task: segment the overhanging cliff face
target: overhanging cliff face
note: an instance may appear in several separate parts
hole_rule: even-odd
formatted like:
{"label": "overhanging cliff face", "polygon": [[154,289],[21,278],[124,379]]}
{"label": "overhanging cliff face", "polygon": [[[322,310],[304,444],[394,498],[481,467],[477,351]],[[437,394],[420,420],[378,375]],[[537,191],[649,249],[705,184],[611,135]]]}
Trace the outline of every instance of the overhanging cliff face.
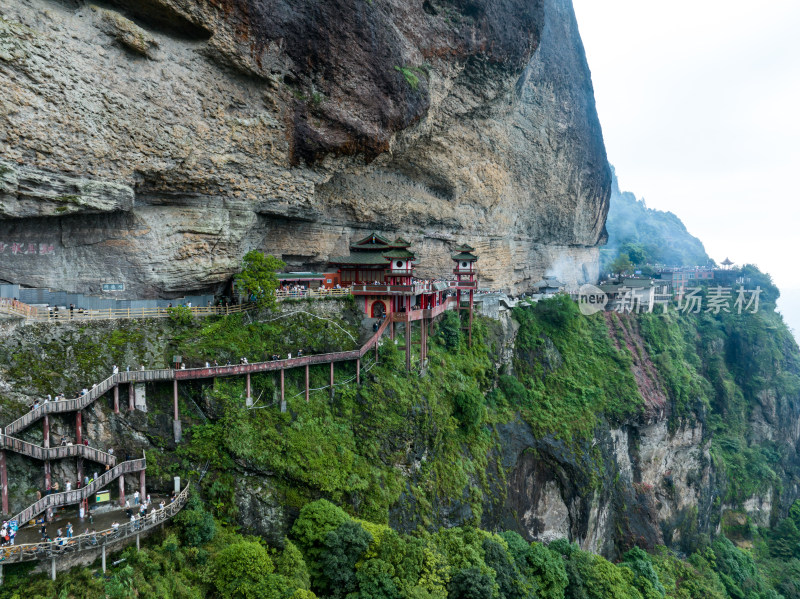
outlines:
{"label": "overhanging cliff face", "polygon": [[343,253],[351,237],[371,228],[410,239],[420,256],[423,276],[447,274],[450,248],[463,240],[478,248],[481,277],[490,286],[521,290],[551,268],[568,282],[592,279],[597,275],[597,244],[603,240],[610,179],[587,66],[569,0],[377,2],[191,2],[180,0],[121,1],[104,7],[71,7],[42,0],[14,0],[0,12],[0,280],[96,293],[103,282],[126,282],[126,295],[167,295],[216,286],[236,271],[242,254],[255,247],[280,256],[293,268],[321,268],[329,256]]}

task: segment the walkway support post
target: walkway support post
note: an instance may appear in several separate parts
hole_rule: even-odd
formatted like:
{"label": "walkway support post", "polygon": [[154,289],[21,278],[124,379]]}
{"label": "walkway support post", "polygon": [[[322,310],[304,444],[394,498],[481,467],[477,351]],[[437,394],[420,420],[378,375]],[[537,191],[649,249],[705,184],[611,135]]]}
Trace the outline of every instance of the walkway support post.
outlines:
{"label": "walkway support post", "polygon": [[407,320],[405,323],[405,346],[406,354],[406,370],[409,371],[411,370],[411,321]]}
{"label": "walkway support post", "polygon": [[140,551],[140,536],[137,532],[136,537],[136,546],[137,552]]}
{"label": "walkway support post", "polygon": [[360,385],[360,358],[356,358],[356,379],[357,385]]}
{"label": "walkway support post", "polygon": [[249,372],[246,375],[246,406],[249,407],[253,404],[251,393],[251,376]]}
{"label": "walkway support post", "polygon": [[309,401],[309,366],[307,363],[305,366],[305,399],[308,404]]}
{"label": "walkway support post", "polygon": [[332,360],[330,363],[330,398],[333,399],[334,395],[334,364]]}
{"label": "walkway support post", "polygon": [[128,411],[133,412],[135,408],[135,391],[134,384],[132,381],[129,385],[128,402]]}
{"label": "walkway support post", "polygon": [[[9,514],[8,493],[8,482],[7,475],[6,454],[5,450],[0,450],[0,483],[2,486],[2,510],[3,514]],[[0,572],[0,581],[2,576]]]}
{"label": "walkway support post", "polygon": [[76,444],[81,446],[82,442],[82,410],[78,410],[76,413]]}
{"label": "walkway support post", "polygon": [[283,367],[280,371],[280,401],[281,401],[280,405],[280,409],[282,413],[286,412],[285,389],[285,385],[284,370]]}
{"label": "walkway support post", "polygon": [[124,508],[125,500],[125,493],[124,478],[124,474],[118,478],[119,484],[119,506]]}
{"label": "walkway support post", "polygon": [[102,547],[102,555],[101,553],[102,559],[101,561],[102,565],[102,572],[105,573],[106,571],[106,547],[105,542],[104,540]]}
{"label": "walkway support post", "polygon": [[139,475],[140,495],[140,499],[143,504],[145,501],[147,496],[146,492],[145,475],[145,470],[140,470]]}
{"label": "walkway support post", "polygon": [[56,561],[55,557],[51,557],[51,580],[55,581],[56,579]]}
{"label": "walkway support post", "polygon": [[179,418],[178,401],[178,380],[174,379],[173,383],[174,415],[173,425],[174,439],[176,443],[180,442],[182,437],[181,422]]}
{"label": "walkway support post", "polygon": [[113,410],[114,414],[119,414],[119,392],[118,385],[113,386]]}

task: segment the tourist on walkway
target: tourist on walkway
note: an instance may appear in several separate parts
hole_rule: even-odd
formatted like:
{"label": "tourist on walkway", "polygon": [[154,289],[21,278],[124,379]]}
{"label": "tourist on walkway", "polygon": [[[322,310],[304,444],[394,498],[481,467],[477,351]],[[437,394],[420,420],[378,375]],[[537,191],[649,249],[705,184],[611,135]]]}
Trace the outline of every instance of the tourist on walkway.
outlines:
{"label": "tourist on walkway", "polygon": [[67,536],[68,538],[72,538],[73,534],[73,527],[71,523],[69,522],[67,522]]}
{"label": "tourist on walkway", "polygon": [[140,501],[140,495],[138,490],[134,492],[134,505],[139,505]]}
{"label": "tourist on walkway", "polygon": [[119,524],[115,521],[113,521],[111,525],[112,530],[116,532],[117,530],[118,532]]}
{"label": "tourist on walkway", "polygon": [[68,480],[66,483],[65,491],[69,492],[70,491],[71,491],[72,484],[71,481]]}
{"label": "tourist on walkway", "polygon": [[112,368],[112,375],[115,375],[119,373],[119,369],[117,365],[115,363]]}

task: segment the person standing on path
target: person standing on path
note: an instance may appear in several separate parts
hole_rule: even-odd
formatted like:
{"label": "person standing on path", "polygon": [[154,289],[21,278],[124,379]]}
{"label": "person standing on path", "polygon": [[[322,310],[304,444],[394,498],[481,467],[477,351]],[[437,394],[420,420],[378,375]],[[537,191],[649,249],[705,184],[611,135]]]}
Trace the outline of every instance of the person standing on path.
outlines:
{"label": "person standing on path", "polygon": [[140,497],[138,489],[134,494],[134,505],[139,505],[140,501]]}
{"label": "person standing on path", "polygon": [[71,523],[69,522],[67,522],[67,538],[72,538],[73,534],[73,527]]}

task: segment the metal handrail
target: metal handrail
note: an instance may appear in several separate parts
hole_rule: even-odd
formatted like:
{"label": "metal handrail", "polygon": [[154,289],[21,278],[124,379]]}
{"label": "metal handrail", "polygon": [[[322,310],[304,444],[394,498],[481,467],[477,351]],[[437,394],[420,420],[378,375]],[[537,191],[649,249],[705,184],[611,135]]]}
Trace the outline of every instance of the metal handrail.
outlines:
{"label": "metal handrail", "polygon": [[117,529],[111,528],[63,539],[61,544],[55,541],[15,545],[0,548],[0,564],[37,560],[60,556],[65,554],[95,549],[107,544],[145,532],[177,514],[184,507],[188,500],[189,483],[187,484],[174,501],[162,508],[154,511],[142,518],[120,525]]}
{"label": "metal handrail", "polygon": [[78,503],[89,497],[120,476],[132,472],[137,472],[146,469],[146,457],[123,462],[106,471],[99,477],[80,489],[47,495],[43,497],[25,509],[14,517],[19,523],[27,522],[49,508]]}

